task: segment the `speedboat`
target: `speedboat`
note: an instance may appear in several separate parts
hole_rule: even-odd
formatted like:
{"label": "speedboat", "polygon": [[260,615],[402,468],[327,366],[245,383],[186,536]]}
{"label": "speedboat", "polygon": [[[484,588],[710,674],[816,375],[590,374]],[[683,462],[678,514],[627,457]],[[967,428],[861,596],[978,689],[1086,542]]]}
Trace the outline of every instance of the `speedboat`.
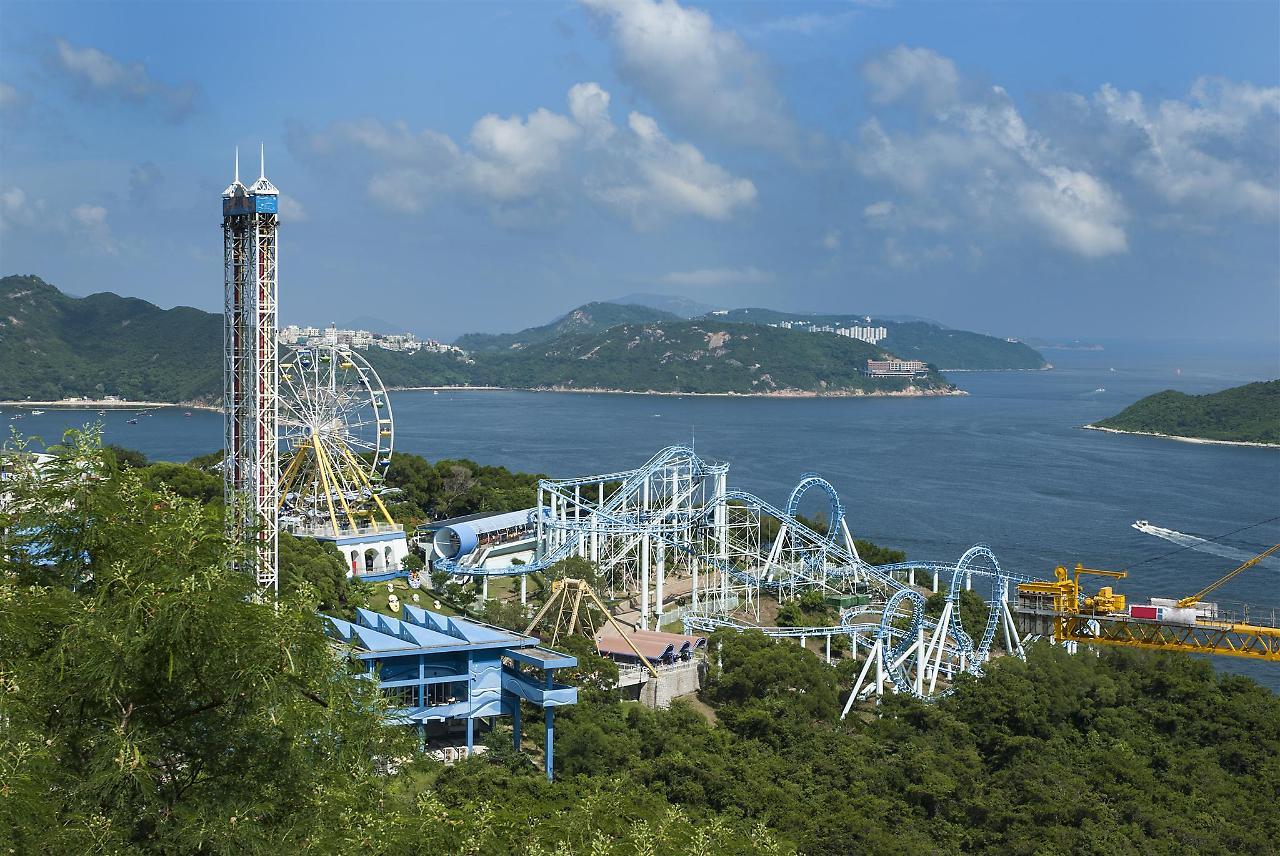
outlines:
{"label": "speedboat", "polygon": [[188,418],[192,416],[192,412],[188,411],[184,411],[184,416]]}
{"label": "speedboat", "polygon": [[35,409],[31,411],[31,415],[41,415],[46,411]]}
{"label": "speedboat", "polygon": [[1105,393],[1107,389],[1103,388],[1098,388],[1093,391],[1096,393]]}
{"label": "speedboat", "polygon": [[1136,529],[1140,531],[1150,526],[1149,521],[1144,519],[1139,519],[1132,524],[1132,528]]}

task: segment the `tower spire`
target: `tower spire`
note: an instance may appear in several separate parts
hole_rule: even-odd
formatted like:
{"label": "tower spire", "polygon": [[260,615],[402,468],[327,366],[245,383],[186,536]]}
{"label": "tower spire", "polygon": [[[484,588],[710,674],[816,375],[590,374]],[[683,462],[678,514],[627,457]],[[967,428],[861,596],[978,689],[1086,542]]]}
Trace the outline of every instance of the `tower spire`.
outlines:
{"label": "tower spire", "polygon": [[264,143],[260,142],[260,179],[265,179],[265,148]]}
{"label": "tower spire", "polygon": [[234,183],[240,183],[239,172],[239,161],[238,146],[235,147],[234,168]]}

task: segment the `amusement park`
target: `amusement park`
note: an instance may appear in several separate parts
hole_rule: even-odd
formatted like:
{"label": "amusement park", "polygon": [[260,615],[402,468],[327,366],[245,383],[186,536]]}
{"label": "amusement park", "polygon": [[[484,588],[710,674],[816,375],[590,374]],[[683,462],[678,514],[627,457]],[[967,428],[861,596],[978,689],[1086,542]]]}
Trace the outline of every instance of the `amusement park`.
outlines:
{"label": "amusement park", "polygon": [[[554,708],[575,702],[574,688],[555,682],[555,672],[576,665],[574,656],[549,647],[577,634],[619,666],[619,689],[655,707],[698,691],[713,633],[750,631],[812,651],[823,663],[852,662],[840,717],[874,706],[889,693],[932,702],[950,694],[962,674],[980,678],[995,657],[1022,658],[1037,639],[1072,650],[1115,646],[1280,662],[1280,614],[1258,608],[1234,610],[1209,599],[1216,589],[1280,549],[1273,547],[1190,596],[1130,604],[1111,584],[1090,590],[1082,578],[1123,579],[1126,572],[1064,566],[1048,577],[1041,569],[1005,567],[987,544],[957,545],[955,558],[872,563],[860,551],[856,517],[830,481],[811,471],[778,504],[732,486],[730,464],[677,444],[611,472],[538,480],[534,506],[425,522],[407,533],[387,508],[395,491],[384,479],[394,455],[395,424],[388,392],[369,362],[345,345],[277,347],[277,192],[264,173],[248,188],[236,178],[223,195],[225,267],[226,497],[234,537],[251,545],[259,584],[268,597],[278,586],[277,532],[314,539],[336,549],[354,579],[387,586],[385,611],[359,610],[354,620],[326,619],[334,640],[353,649],[396,703],[393,718],[417,729],[421,748],[449,761],[475,752],[477,722],[497,716],[513,717],[518,748],[522,700],[545,711],[545,774],[551,778]],[[456,613],[494,599],[506,601],[529,622],[521,633]],[[815,521],[799,513],[805,496],[820,497],[827,511]],[[452,592],[454,615],[440,613],[444,590]]]}
{"label": "amusement park", "polygon": [[0,854],[611,856],[1280,856],[1280,84],[1278,3],[900,3],[887,0],[630,0],[257,3],[0,0],[0,523]]}

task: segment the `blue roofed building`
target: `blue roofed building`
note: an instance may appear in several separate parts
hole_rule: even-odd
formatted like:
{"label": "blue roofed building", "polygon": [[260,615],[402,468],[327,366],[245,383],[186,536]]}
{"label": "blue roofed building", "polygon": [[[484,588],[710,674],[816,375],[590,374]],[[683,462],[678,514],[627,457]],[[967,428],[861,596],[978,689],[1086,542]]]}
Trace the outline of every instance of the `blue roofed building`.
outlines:
{"label": "blue roofed building", "polygon": [[495,717],[509,716],[513,718],[514,747],[520,749],[521,700],[544,710],[546,774],[553,776],[554,709],[577,702],[577,688],[554,682],[555,671],[576,666],[577,658],[539,646],[539,639],[467,619],[439,614],[411,605],[403,605],[400,619],[359,608],[354,622],[324,615],[327,633],[365,664],[368,672],[392,703],[391,720],[417,728],[422,750],[434,743],[446,743],[460,734],[465,735],[465,753],[468,758],[474,751],[477,720],[490,724]]}

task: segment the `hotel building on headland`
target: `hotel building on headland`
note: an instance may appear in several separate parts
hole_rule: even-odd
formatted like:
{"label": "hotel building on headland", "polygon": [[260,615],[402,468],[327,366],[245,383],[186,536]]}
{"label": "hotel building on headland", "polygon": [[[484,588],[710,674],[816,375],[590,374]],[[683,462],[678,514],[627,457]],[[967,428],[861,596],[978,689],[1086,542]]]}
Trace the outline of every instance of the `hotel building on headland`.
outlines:
{"label": "hotel building on headland", "polygon": [[880,360],[868,360],[865,374],[870,377],[905,377],[912,378],[927,376],[928,368],[925,362],[917,360],[903,360],[895,358]]}

